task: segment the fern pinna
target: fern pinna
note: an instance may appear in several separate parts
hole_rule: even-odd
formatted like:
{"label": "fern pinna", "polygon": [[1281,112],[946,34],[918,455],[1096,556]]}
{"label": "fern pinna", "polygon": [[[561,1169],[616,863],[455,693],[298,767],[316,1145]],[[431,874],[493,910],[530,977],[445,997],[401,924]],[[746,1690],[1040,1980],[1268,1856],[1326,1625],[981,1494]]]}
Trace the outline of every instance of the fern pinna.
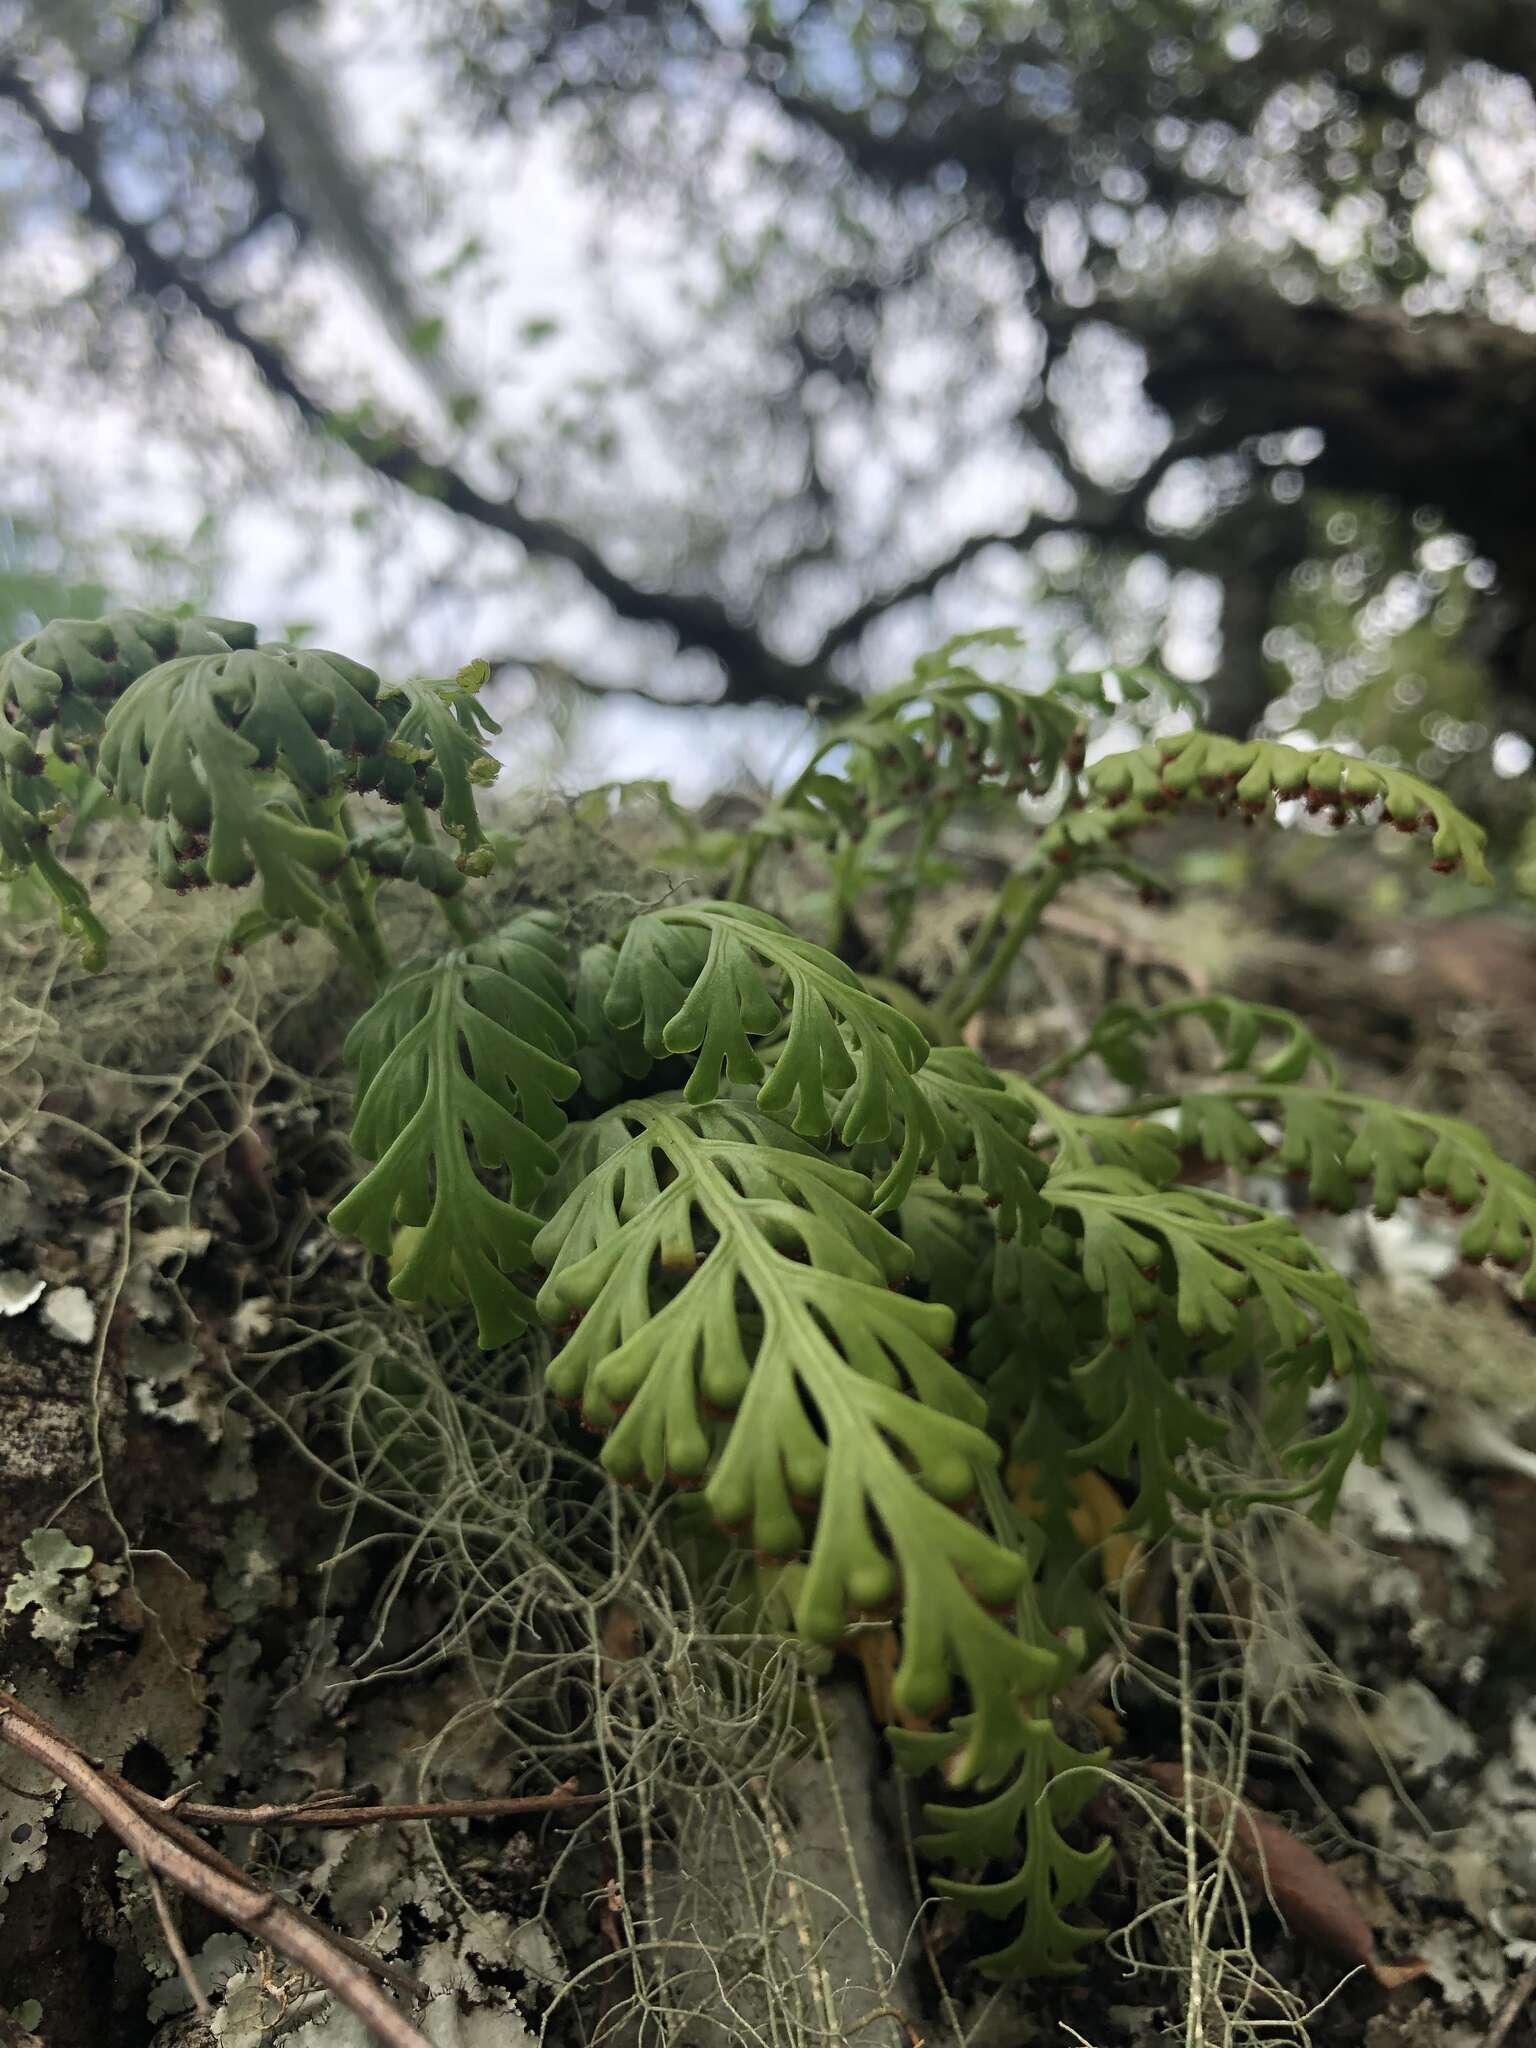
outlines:
{"label": "fern pinna", "polygon": [[[1063,886],[1105,870],[1148,886],[1126,843],[1179,805],[1264,815],[1280,803],[1432,837],[1432,866],[1487,881],[1480,830],[1416,776],[1337,754],[1182,731],[1085,765],[1088,720],[1150,688],[1147,677],[1077,677],[1025,694],[972,666],[1003,634],[954,643],[826,734],[809,767],[735,844],[725,898],[675,894],[574,955],[559,915],[531,910],[493,928],[471,906],[493,859],[476,800],[495,772],[481,663],[448,680],[390,683],[342,656],[266,644],[236,621],[130,612],[51,625],[0,658],[0,852],[8,879],[31,872],[96,965],[109,944],[81,878],[58,858],[62,823],[104,793],[151,820],[155,870],[172,889],[251,888],[214,962],[303,925],[329,933],[355,980],[356,1182],[331,1219],[386,1261],[398,1300],[472,1310],[483,1345],[507,1345],[539,1320],[556,1332],[551,1389],[606,1438],[601,1462],[622,1483],[699,1490],[718,1524],[791,1573],[796,1631],[815,1644],[883,1626],[899,1641],[892,1740],[905,1767],[943,1782],[924,1845],[954,1897],[1003,1924],[991,1970],[1066,1971],[1096,1930],[1080,1915],[1107,1852],[1081,1833],[1096,1760],[1072,1748],[1050,1713],[1101,1618],[1086,1549],[1124,1561],[1195,1513],[1284,1499],[1327,1513],[1354,1458],[1372,1455],[1383,1429],[1366,1321],[1352,1291],[1290,1217],[1189,1177],[1201,1165],[1303,1176],[1311,1200],[1335,1208],[1437,1192],[1462,1214],[1464,1253],[1509,1267],[1536,1299],[1536,1186],[1463,1122],[1353,1094],[1302,1023],[1280,1011],[1213,996],[1143,1007],[1114,1003],[1040,1076],[993,1072],[963,1041]],[[894,961],[954,817],[1025,801],[1040,826],[948,989],[924,1003],[750,901],[782,843],[824,862],[834,940],[856,914]],[[420,888],[442,911],[442,943],[395,961],[377,906],[394,886]],[[1224,1386],[1241,1370],[1271,1479],[1223,1481]],[[1148,1051],[1194,1018],[1218,1052],[1207,1081],[1158,1094]],[[1044,1085],[1094,1056],[1127,1091],[1121,1111],[1074,1112]]]}

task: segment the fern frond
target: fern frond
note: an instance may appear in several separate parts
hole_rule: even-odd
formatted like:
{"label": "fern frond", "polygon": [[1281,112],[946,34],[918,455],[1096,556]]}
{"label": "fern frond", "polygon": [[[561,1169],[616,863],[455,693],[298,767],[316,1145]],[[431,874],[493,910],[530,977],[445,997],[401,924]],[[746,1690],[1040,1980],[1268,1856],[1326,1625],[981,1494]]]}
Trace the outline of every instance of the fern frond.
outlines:
{"label": "fern frond", "polygon": [[68,809],[61,791],[49,775],[43,748],[47,743],[56,762],[82,757],[90,770],[109,705],[139,676],[176,654],[228,650],[254,644],[255,628],[238,622],[206,617],[174,618],[146,611],[121,611],[96,620],[59,619],[0,655],[0,866],[14,874],[35,867],[58,903],[65,930],[82,940],[89,963],[98,967],[106,957],[107,935],[91,912],[85,884],[61,868],[45,851],[48,834]]}
{"label": "fern frond", "polygon": [[572,1005],[580,1039],[573,1061],[580,1073],[585,1093],[599,1105],[614,1100],[623,1090],[626,1081],[641,1079],[654,1063],[638,1025],[620,1027],[611,1022],[605,1008],[619,957],[616,947],[604,942],[586,946],[578,957]]}
{"label": "fern frond", "polygon": [[[929,1055],[929,1042],[915,1023],[870,993],[844,963],[763,913],[733,904],[705,902],[652,911],[633,921],[624,937],[605,1008],[609,1020],[621,1029],[639,1027],[650,1054],[691,1053],[696,1063],[684,1094],[695,1104],[715,1099],[727,1082],[759,1084],[757,1103],[769,1114],[786,1113],[798,1135],[823,1136],[833,1129],[849,1148],[898,1139],[895,1156],[876,1192],[877,1212],[897,1204],[940,1141],[934,1114],[915,1077]],[[755,1044],[779,1032],[786,1029],[769,1071]]]}
{"label": "fern frond", "polygon": [[[968,1806],[927,1804],[922,1814],[931,1832],[918,1839],[917,1849],[932,1860],[973,1868],[1009,1861],[1018,1865],[1011,1877],[987,1881],[936,1880],[941,1893],[993,1919],[1022,1915],[1017,1931],[1004,1947],[981,1958],[978,1967],[991,1976],[1077,1974],[1079,1952],[1103,1936],[1101,1927],[1070,1922],[1062,1916],[1086,1899],[1099,1880],[1112,1852],[1107,1837],[1088,1849],[1074,1847],[1061,1830],[1080,1814],[1098,1787],[1107,1752],[1085,1755],[1062,1740],[1047,1717],[1021,1719],[1013,1779],[990,1798]],[[970,1739],[969,1717],[960,1717],[948,1731],[932,1734],[893,1730],[890,1737],[898,1762],[913,1774],[945,1766],[958,1747]]]}
{"label": "fern frond", "polygon": [[[942,1046],[933,1049],[914,1079],[926,1107],[931,1135],[922,1141],[922,1161],[950,1191],[978,1188],[995,1214],[996,1235],[1008,1239],[1021,1228],[1035,1234],[1047,1213],[1038,1192],[1047,1168],[1032,1142],[1035,1118],[1031,1108],[1007,1090],[1003,1081],[966,1047]],[[900,1128],[886,1144],[856,1147],[852,1155],[854,1166],[873,1175],[881,1170],[894,1148],[899,1157],[906,1139]]]}
{"label": "fern frond", "polygon": [[985,677],[967,657],[983,649],[1020,650],[1020,634],[1007,628],[961,634],[917,661],[908,681],[867,698],[855,711],[830,724],[808,767],[776,808],[779,815],[823,812],[834,824],[845,828],[858,818],[919,797],[926,802],[971,801],[991,786],[1007,794],[1048,790],[1063,766],[1078,765],[1088,717],[1159,695],[1176,702],[1185,695],[1175,682],[1142,667],[1066,674],[1039,690],[1025,690]]}
{"label": "fern frond", "polygon": [[1188,1018],[1205,1023],[1224,1056],[1216,1071],[1224,1073],[1252,1072],[1263,1080],[1279,1083],[1300,1082],[1314,1069],[1326,1084],[1338,1081],[1338,1064],[1299,1017],[1284,1009],[1214,993],[1148,1007],[1122,1002],[1109,1003],[1099,1014],[1087,1039],[1051,1064],[1049,1072],[1057,1075],[1097,1054],[1115,1079],[1129,1086],[1145,1086],[1148,1076],[1146,1049],[1150,1043],[1173,1032]]}
{"label": "fern frond", "polygon": [[1175,1299],[1179,1326],[1187,1334],[1227,1335],[1236,1328],[1240,1306],[1252,1298],[1262,1307],[1283,1348],[1304,1346],[1319,1325],[1329,1340],[1336,1368],[1343,1373],[1369,1358],[1369,1329],[1348,1282],[1331,1268],[1290,1220],[1203,1190],[1153,1187],[1122,1168],[1103,1166],[1052,1171],[1042,1192],[1054,1210],[1075,1215],[1082,1233],[1082,1272],[1089,1286],[1105,1300],[1106,1327],[1112,1339],[1129,1339],[1140,1319],[1152,1313],[1165,1295]]}
{"label": "fern frond", "polygon": [[895,1696],[905,1712],[932,1714],[963,1680],[978,1721],[973,1768],[983,1781],[1007,1766],[1018,1698],[1050,1684],[1062,1666],[1058,1647],[1022,1640],[991,1610],[1012,1608],[1029,1579],[1028,1561],[957,1512],[999,1458],[980,1393],[943,1357],[954,1320],[945,1308],[892,1291],[911,1266],[911,1252],[872,1216],[867,1179],[826,1159],[754,1106],[657,1098],[621,1105],[585,1131],[571,1149],[564,1200],[534,1248],[551,1272],[538,1301],[546,1320],[580,1319],[549,1371],[552,1388],[608,1434],[603,1463],[618,1476],[705,1484],[713,1514],[771,1557],[810,1552],[796,1604],[796,1627],[812,1641],[834,1641],[856,1615],[901,1604],[903,1649]]}
{"label": "fern frond", "polygon": [[[394,761],[420,771],[412,776],[411,789],[428,808],[439,810],[445,830],[460,842],[459,867],[478,876],[489,872],[493,858],[478,816],[476,790],[494,781],[499,766],[484,744],[501,730],[477,695],[489,672],[484,663],[472,664],[451,680],[410,680],[388,684],[381,694],[381,709],[392,723],[389,752]],[[393,782],[380,788],[386,797],[394,794]]]}
{"label": "fern frond", "polygon": [[[918,1839],[918,1848],[929,1860],[980,1872],[998,1864],[1015,1864],[1007,1878],[937,1878],[945,1895],[994,1920],[1021,1916],[1010,1941],[978,1963],[989,1976],[1066,1976],[1080,1969],[1077,1954],[1101,1937],[1104,1929],[1066,1919],[1099,1881],[1111,1851],[1107,1840],[1080,1850],[1064,1834],[1099,1787],[1106,1750],[1088,1756],[1061,1739],[1048,1717],[1023,1708],[1015,1719],[1007,1767],[988,1781],[998,1789],[967,1804],[925,1804],[924,1821],[931,1831]],[[978,1740],[974,1715],[963,1714],[935,1733],[891,1729],[889,1740],[898,1764],[913,1776],[939,1771],[953,1789],[972,1782],[968,1760]],[[1024,1531],[1029,1526],[1010,1508],[1010,1518]]]}
{"label": "fern frond", "polygon": [[[1335,1089],[1238,1085],[1223,1093],[1189,1095],[1180,1102],[1180,1137],[1212,1159],[1226,1160],[1238,1151],[1252,1164],[1269,1155],[1285,1171],[1305,1174],[1312,1201],[1345,1212],[1368,1195],[1378,1216],[1391,1216],[1402,1199],[1424,1192],[1440,1196],[1465,1219],[1459,1239],[1463,1256],[1476,1262],[1488,1259],[1520,1275],[1524,1297],[1536,1300],[1536,1179],[1501,1158],[1484,1133],[1460,1119]],[[1281,1127],[1280,1143],[1273,1148],[1241,1105],[1274,1115]]]}
{"label": "fern frond", "polygon": [[1275,803],[1295,800],[1342,823],[1352,816],[1366,816],[1409,833],[1431,830],[1433,865],[1441,873],[1461,869],[1474,884],[1492,884],[1485,857],[1486,834],[1431,784],[1405,770],[1354,758],[1329,748],[1301,749],[1268,740],[1239,741],[1195,730],[1102,758],[1085,772],[1092,800],[1082,809],[1064,811],[1042,836],[1041,851],[1047,859],[1070,864],[1141,828],[1178,803],[1202,798],[1252,817],[1266,815]]}
{"label": "fern frond", "polygon": [[341,835],[306,822],[286,796],[264,792],[256,773],[276,768],[302,797],[324,797],[334,784],[334,748],[362,753],[382,750],[388,730],[374,703],[379,683],[373,673],[337,655],[261,647],[251,650],[179,657],[140,675],[108,712],[100,744],[98,774],[104,787],[152,819],[168,821],[183,840],[170,851],[193,864],[188,880],[240,887],[260,874],[264,906],[272,917],[317,924],[328,908],[315,879],[339,872],[348,855]]}
{"label": "fern frond", "polygon": [[1096,1163],[1125,1168],[1153,1186],[1165,1186],[1177,1177],[1180,1163],[1177,1139],[1171,1129],[1153,1120],[1071,1110],[1022,1076],[1010,1072],[1002,1077],[1007,1091],[1030,1109],[1037,1122],[1045,1127],[1055,1148],[1055,1162],[1062,1166],[1087,1167]]}
{"label": "fern frond", "polygon": [[[332,1227],[352,1233],[377,1254],[390,1253],[398,1227],[413,1231],[390,1290],[406,1303],[471,1301],[483,1346],[506,1342],[530,1321],[531,1305],[514,1277],[529,1265],[538,1224],[530,1207],[558,1163],[551,1142],[565,1126],[559,1103],[576,1089],[580,1077],[566,1061],[577,1040],[567,1003],[558,921],[532,912],[471,947],[411,962],[398,970],[346,1039],[345,1056],[359,1077],[352,1145],[373,1166],[331,1213]],[[509,1192],[497,1193],[484,1176],[505,1172]]]}
{"label": "fern frond", "polygon": [[[905,929],[913,893],[933,864],[926,856],[946,818],[959,807],[1047,794],[1064,770],[1074,778],[1082,765],[1090,716],[1158,695],[1172,703],[1186,700],[1180,685],[1144,667],[1066,675],[1033,692],[983,676],[969,657],[982,649],[1022,650],[1022,636],[1009,628],[958,635],[916,664],[909,680],[863,701],[854,711],[828,725],[806,768],[748,831],[733,893],[740,897],[768,845],[816,843],[833,855],[839,902],[860,888],[883,887],[898,931]],[[911,827],[921,811],[916,851],[873,852],[874,843]]]}
{"label": "fern frond", "polygon": [[88,745],[98,737],[108,707],[139,676],[177,655],[211,654],[255,647],[257,635],[254,625],[206,616],[175,617],[142,610],[125,610],[92,620],[56,619],[0,656],[0,723],[34,736],[52,728],[56,745]]}
{"label": "fern frond", "polygon": [[995,1219],[974,1189],[950,1187],[933,1175],[919,1175],[895,1214],[897,1228],[912,1254],[912,1275],[929,1299],[942,1302],[958,1316],[985,1307],[990,1300],[989,1269],[996,1241]]}
{"label": "fern frond", "polygon": [[1072,1379],[1083,1409],[1099,1431],[1074,1446],[1068,1460],[1071,1471],[1101,1469],[1124,1479],[1135,1473],[1137,1490],[1119,1526],[1141,1532],[1152,1542],[1168,1534],[1178,1520],[1175,1504],[1196,1510],[1211,1505],[1212,1495],[1189,1477],[1181,1462],[1192,1448],[1212,1449],[1227,1435],[1226,1423],[1199,1406],[1177,1383],[1190,1364],[1188,1340],[1171,1318],[1155,1316],[1118,1343],[1109,1344],[1074,1368]]}
{"label": "fern frond", "polygon": [[373,876],[410,881],[440,899],[450,900],[466,888],[466,874],[441,845],[419,841],[403,826],[385,827],[351,834],[347,843],[348,854]]}

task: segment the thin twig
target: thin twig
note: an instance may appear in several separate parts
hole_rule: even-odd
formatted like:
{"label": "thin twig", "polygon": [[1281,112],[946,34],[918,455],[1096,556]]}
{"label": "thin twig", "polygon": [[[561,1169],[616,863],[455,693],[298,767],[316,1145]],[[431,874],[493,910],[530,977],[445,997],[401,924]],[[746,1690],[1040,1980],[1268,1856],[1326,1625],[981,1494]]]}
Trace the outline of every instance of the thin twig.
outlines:
{"label": "thin twig", "polygon": [[330,1932],[241,1873],[230,1875],[184,1843],[182,1828],[153,1802],[151,1819],[47,1721],[11,1698],[0,1700],[0,1739],[42,1765],[85,1801],[149,1871],[170,1881],[224,1919],[263,1940],[327,1988],[389,2048],[431,2048],[425,2037],[348,1951],[342,1949]]}
{"label": "thin twig", "polygon": [[578,1793],[572,1780],[549,1794],[507,1799],[488,1798],[384,1805],[347,1803],[345,1795],[325,1795],[299,1803],[241,1807],[184,1802],[175,1810],[183,1821],[204,1826],[305,1826],[332,1829],[411,1821],[462,1818],[495,1819],[550,1812],[598,1803],[604,1795]]}
{"label": "thin twig", "polygon": [[1532,1964],[1518,1979],[1502,2006],[1487,2037],[1485,2048],[1503,2048],[1517,2021],[1536,1990],[1536,1964]]}
{"label": "thin twig", "polygon": [[[245,1872],[170,1813],[171,1801],[159,1801],[110,1771],[101,1772],[106,1782],[152,1824],[161,1827],[170,1837],[215,1872],[240,1884],[247,1881]],[[410,1972],[334,1929],[325,1929],[327,1936],[366,1970],[414,2000],[425,1995],[425,1987]]]}
{"label": "thin twig", "polygon": [[160,1880],[153,1870],[146,1870],[146,1876],[150,1894],[166,1944],[192,2000],[199,2017],[208,2018],[210,2010],[209,2003],[194,1969]]}

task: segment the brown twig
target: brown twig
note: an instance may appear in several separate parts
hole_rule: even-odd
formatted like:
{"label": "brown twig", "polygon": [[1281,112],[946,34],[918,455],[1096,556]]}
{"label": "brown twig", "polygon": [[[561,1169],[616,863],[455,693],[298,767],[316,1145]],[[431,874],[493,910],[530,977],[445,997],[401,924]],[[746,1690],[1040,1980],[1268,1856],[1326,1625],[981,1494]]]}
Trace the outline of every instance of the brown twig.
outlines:
{"label": "brown twig", "polygon": [[1486,2039],[1485,2048],[1503,2048],[1517,2021],[1536,1990],[1536,1965],[1532,1965],[1518,1979],[1502,2006]]}
{"label": "brown twig", "polygon": [[[50,1723],[12,1698],[0,1699],[0,1739],[45,1767],[92,1808],[150,1873],[172,1882],[222,1918],[262,1940],[297,1964],[361,2019],[388,2048],[431,2048],[425,2037],[379,1987],[349,1948],[345,1950],[330,1932],[253,1881],[192,1837],[195,1849],[184,1839],[188,1832],[145,1795],[129,1796],[134,1788],[108,1778]],[[152,1809],[146,1817],[140,1799]]]}
{"label": "brown twig", "polygon": [[489,1798],[385,1805],[353,1804],[343,1795],[323,1795],[300,1803],[239,1807],[183,1802],[176,1810],[182,1820],[200,1825],[257,1826],[308,1826],[332,1829],[411,1821],[462,1818],[496,1819],[550,1812],[597,1803],[606,1795],[578,1793],[572,1780],[548,1794],[506,1799]]}
{"label": "brown twig", "polygon": [[150,1894],[166,1944],[200,2018],[208,2018],[210,2009],[207,1998],[197,1977],[161,1882],[153,1870],[146,1870],[146,1876]]}
{"label": "brown twig", "polygon": [[[157,1800],[112,1772],[102,1771],[102,1777],[148,1821],[162,1830],[219,1875],[238,1883],[247,1882],[246,1873],[170,1813],[176,1795],[165,1801]],[[410,1972],[365,1948],[362,1944],[333,1929],[326,1929],[324,1934],[363,1968],[412,1999],[424,1996],[424,1987]]]}

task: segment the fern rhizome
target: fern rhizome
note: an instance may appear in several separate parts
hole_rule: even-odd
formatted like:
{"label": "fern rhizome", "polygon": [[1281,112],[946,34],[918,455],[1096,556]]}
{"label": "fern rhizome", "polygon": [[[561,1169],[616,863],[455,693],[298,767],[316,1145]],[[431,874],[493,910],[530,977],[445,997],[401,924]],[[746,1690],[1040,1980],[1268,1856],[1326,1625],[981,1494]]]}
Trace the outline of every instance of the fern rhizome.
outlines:
{"label": "fern rhizome", "polygon": [[[495,860],[476,803],[495,773],[480,663],[447,681],[388,682],[340,655],[260,643],[248,624],[128,612],[50,625],[0,658],[0,850],[9,879],[30,872],[94,962],[109,946],[83,881],[59,856],[63,823],[109,798],[150,820],[158,875],[173,889],[250,888],[212,966],[303,925],[328,933],[355,986],[356,1182],[330,1219],[386,1262],[397,1300],[472,1311],[483,1347],[510,1346],[536,1322],[553,1332],[552,1391],[606,1438],[601,1463],[618,1482],[698,1491],[715,1521],[772,1566],[800,1637],[819,1645],[876,1626],[899,1648],[891,1700],[899,1762],[941,1788],[924,1845],[952,1894],[1005,1927],[988,1967],[999,1973],[1065,1970],[1096,1931],[1080,1912],[1109,1852],[1082,1827],[1099,1760],[1070,1746],[1051,1711],[1104,1619],[1110,1567],[1198,1516],[1292,1501],[1326,1517],[1352,1460],[1373,1455],[1384,1425],[1365,1319],[1348,1285],[1288,1216],[1191,1179],[1190,1166],[1278,1167],[1331,1209],[1434,1192],[1463,1214],[1462,1251],[1518,1270],[1536,1297],[1536,1188],[1466,1123],[1347,1092],[1325,1050],[1288,1014],[1220,997],[1105,1009],[1087,1038],[1033,1077],[992,1071],[966,1042],[1061,889],[1106,871],[1154,887],[1127,855],[1132,836],[1178,806],[1268,814],[1281,802],[1432,838],[1432,866],[1486,882],[1481,831],[1415,775],[1336,753],[1183,731],[1086,764],[1087,722],[1151,687],[1140,675],[1070,676],[1035,694],[990,681],[977,663],[1010,635],[971,635],[826,732],[808,767],[748,830],[706,850],[721,896],[672,895],[580,948],[548,910],[488,928],[473,895]],[[929,997],[890,980],[950,826],[989,806],[1040,821],[946,989]],[[832,911],[820,944],[751,901],[785,851],[823,863]],[[1208,1085],[1149,1097],[1148,1049],[1195,1016],[1217,1049]],[[441,945],[394,960],[378,916],[383,891],[429,891],[442,908]],[[1044,1086],[1095,1056],[1126,1089],[1122,1113],[1072,1112]],[[1209,1453],[1232,1427],[1234,1382],[1267,1479],[1223,1486]],[[883,962],[861,975],[840,957],[853,924],[884,944]]]}

